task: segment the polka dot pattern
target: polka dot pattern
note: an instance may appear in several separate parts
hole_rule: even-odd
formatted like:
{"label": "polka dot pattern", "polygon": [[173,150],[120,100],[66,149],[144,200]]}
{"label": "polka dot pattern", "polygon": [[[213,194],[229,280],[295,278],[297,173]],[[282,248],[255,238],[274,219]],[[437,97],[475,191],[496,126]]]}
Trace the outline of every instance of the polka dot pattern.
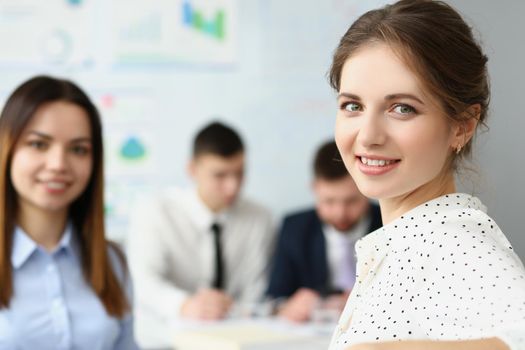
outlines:
{"label": "polka dot pattern", "polygon": [[506,238],[493,220],[485,213],[486,209],[477,198],[464,194],[450,194],[420,205],[394,221],[361,239],[356,246],[358,262],[356,284],[348,301],[333,337],[330,350],[343,349],[350,345],[365,342],[418,339],[437,340],[463,340],[496,336],[503,340],[514,350],[525,350],[525,269]]}

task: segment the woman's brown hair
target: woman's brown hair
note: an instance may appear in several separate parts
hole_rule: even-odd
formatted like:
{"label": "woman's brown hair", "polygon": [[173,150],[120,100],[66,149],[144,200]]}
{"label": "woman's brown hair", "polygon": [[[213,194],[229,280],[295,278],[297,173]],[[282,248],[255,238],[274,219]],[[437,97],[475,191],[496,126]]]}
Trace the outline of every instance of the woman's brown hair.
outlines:
{"label": "woman's brown hair", "polygon": [[[473,116],[467,112],[469,107],[476,104],[480,106],[479,122],[483,124],[487,115],[490,94],[487,70],[487,58],[474,38],[471,29],[454,9],[444,2],[429,0],[402,0],[390,5],[366,13],[355,21],[341,39],[335,52],[329,74],[330,85],[339,92],[342,69],[346,61],[360,49],[369,44],[376,42],[388,44],[415,73],[431,94],[438,98],[446,115],[452,120],[460,123]],[[458,156],[468,156],[471,152],[471,142],[467,142]]]}
{"label": "woman's brown hair", "polygon": [[69,216],[79,240],[81,248],[81,258],[84,277],[103,304],[108,314],[117,317],[122,317],[129,307],[125,294],[112,267],[108,253],[110,243],[105,238],[103,196],[104,190],[102,128],[100,117],[96,108],[85,93],[76,85],[70,81],[44,76],[37,76],[23,83],[9,96],[0,117],[0,188],[0,308],[7,308],[14,293],[13,286],[13,274],[11,262],[11,255],[17,206],[17,196],[10,177],[10,169],[14,146],[23,130],[38,109],[44,104],[55,101],[63,101],[72,103],[84,109],[88,116],[91,129],[93,153],[93,172],[86,188],[80,196],[70,205]]}

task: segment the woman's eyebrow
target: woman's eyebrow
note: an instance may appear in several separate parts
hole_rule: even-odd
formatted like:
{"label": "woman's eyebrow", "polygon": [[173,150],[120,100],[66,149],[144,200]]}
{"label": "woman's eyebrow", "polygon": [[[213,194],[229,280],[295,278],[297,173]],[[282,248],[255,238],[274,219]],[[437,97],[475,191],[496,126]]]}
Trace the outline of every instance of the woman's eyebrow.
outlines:
{"label": "woman's eyebrow", "polygon": [[[35,135],[39,137],[43,138],[47,140],[52,140],[53,138],[52,136],[42,132],[34,130],[32,130],[27,132],[28,135]],[[69,143],[73,143],[90,142],[92,141],[92,137],[82,136],[80,137],[74,138],[69,141]]]}
{"label": "woman's eyebrow", "polygon": [[420,99],[414,95],[406,93],[395,93],[397,94],[392,94],[385,96],[385,100],[388,101],[393,99],[397,99],[401,98],[410,99],[414,100],[420,103],[420,104],[424,104],[424,102]]}
{"label": "woman's eyebrow", "polygon": [[360,101],[362,99],[359,96],[351,93],[341,92],[343,93],[339,93],[337,98],[340,99],[338,98],[344,97]]}
{"label": "woman's eyebrow", "polygon": [[53,138],[51,136],[42,132],[36,131],[37,130],[32,130],[27,132],[28,135],[34,135],[50,140]]}

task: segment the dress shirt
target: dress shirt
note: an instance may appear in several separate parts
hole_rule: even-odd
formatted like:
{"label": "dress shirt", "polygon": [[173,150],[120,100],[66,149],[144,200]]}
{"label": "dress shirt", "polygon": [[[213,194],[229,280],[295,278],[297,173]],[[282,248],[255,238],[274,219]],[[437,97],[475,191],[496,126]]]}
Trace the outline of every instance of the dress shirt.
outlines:
{"label": "dress shirt", "polygon": [[436,198],[409,211],[399,218],[361,239],[357,244],[357,280],[332,339],[330,350],[344,349],[350,345],[365,342],[404,340],[462,340],[495,337],[499,337],[513,350],[525,350],[525,268],[497,224],[486,213],[486,209],[478,199],[469,195],[456,193]]}
{"label": "dress shirt", "polygon": [[[217,215],[210,211],[201,200],[194,189],[171,188],[147,201],[139,202],[131,218],[128,240],[128,249],[130,265],[136,288],[136,330],[137,338],[142,346],[153,345],[144,340],[150,336],[143,333],[143,324],[147,323],[148,328],[152,329],[171,323],[179,318],[182,302],[201,288],[211,288],[215,275],[215,258],[214,237],[210,226],[217,221],[222,227],[221,233],[223,265],[225,279],[223,289],[238,302],[253,302],[262,296],[266,282],[267,268],[274,238],[271,217],[268,211],[250,201],[240,198],[229,208]],[[156,322],[159,326],[151,327]]]}
{"label": "dress shirt", "polygon": [[352,269],[355,275],[355,243],[366,234],[371,221],[368,214],[360,220],[349,231],[342,232],[327,224],[323,225],[323,232],[325,237],[327,253],[327,257],[330,274],[330,285],[336,290],[347,290],[352,288],[353,282],[349,287],[345,281],[345,263],[346,267]]}
{"label": "dress shirt", "polygon": [[[78,240],[72,231],[71,225],[68,225],[56,249],[50,253],[36,243],[19,227],[15,228],[11,259],[13,270],[14,294],[7,309],[0,309],[0,349],[38,350],[60,350],[64,349],[87,350],[120,350],[137,349],[133,336],[133,320],[130,312],[120,320],[107,314],[103,304],[86,281],[82,272],[80,248]],[[109,256],[117,278],[125,283],[124,290],[131,301],[131,281],[116,252],[109,248]]]}

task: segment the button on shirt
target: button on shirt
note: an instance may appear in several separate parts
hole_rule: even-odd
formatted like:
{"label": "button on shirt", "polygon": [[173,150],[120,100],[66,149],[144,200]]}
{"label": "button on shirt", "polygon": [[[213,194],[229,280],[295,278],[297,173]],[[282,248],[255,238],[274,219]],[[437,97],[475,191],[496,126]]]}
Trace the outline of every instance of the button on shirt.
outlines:
{"label": "button on shirt", "polygon": [[[131,314],[126,315],[122,320],[108,316],[102,303],[84,279],[80,262],[80,248],[76,239],[72,233],[71,226],[68,226],[55,250],[51,254],[39,246],[19,227],[15,228],[11,259],[13,270],[14,293],[8,309],[0,309],[0,349],[38,349],[42,350],[83,349],[89,350],[136,349],[133,337],[133,328]],[[120,263],[114,251],[110,256],[113,266]],[[119,271],[115,271],[118,277],[123,277],[122,265]],[[126,290],[129,296],[131,286],[128,279]]]}
{"label": "button on shirt", "polygon": [[494,337],[500,338],[513,350],[525,350],[525,268],[497,224],[486,213],[486,209],[477,198],[464,194],[449,194],[435,199],[419,206],[360,240],[357,244],[357,280],[332,339],[330,350],[344,349],[353,344],[367,342],[418,339],[423,340],[461,340]]}

